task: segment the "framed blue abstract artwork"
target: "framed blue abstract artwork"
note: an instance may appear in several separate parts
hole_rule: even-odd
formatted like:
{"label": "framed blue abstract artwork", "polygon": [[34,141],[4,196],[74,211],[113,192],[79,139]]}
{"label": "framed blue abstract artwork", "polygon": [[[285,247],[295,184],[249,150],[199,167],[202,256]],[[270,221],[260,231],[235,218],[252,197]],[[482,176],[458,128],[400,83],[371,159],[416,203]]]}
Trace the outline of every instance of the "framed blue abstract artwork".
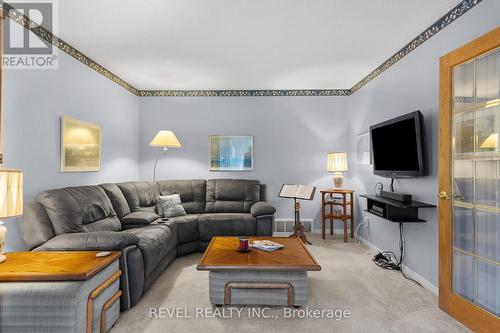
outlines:
{"label": "framed blue abstract artwork", "polygon": [[253,170],[253,136],[209,136],[209,171],[249,171]]}

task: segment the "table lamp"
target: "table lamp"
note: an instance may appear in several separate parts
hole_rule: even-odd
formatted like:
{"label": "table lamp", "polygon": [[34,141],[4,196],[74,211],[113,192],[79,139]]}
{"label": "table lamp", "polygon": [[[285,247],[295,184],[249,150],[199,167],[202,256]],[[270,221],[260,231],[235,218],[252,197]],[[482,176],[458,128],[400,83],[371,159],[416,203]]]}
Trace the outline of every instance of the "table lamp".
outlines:
{"label": "table lamp", "polygon": [[334,172],[334,184],[336,188],[341,188],[343,183],[343,177],[342,173],[348,170],[347,158],[347,154],[344,152],[329,152],[327,159],[327,168],[328,172]]}
{"label": "table lamp", "polygon": [[494,133],[487,137],[480,146],[481,149],[496,149],[500,146],[499,145],[498,143],[499,135],[498,133]]}
{"label": "table lamp", "polygon": [[179,141],[173,132],[168,130],[160,130],[152,140],[149,145],[155,147],[163,147],[162,153],[157,157],[154,165],[153,176],[153,181],[157,180],[156,179],[156,169],[159,158],[165,155],[169,147],[182,147]]}
{"label": "table lamp", "polygon": [[[23,209],[23,175],[20,170],[4,169],[0,169],[0,219],[17,216],[22,215]],[[7,228],[3,226],[3,222],[0,220],[0,264],[6,260],[6,256],[2,254],[6,238]]]}

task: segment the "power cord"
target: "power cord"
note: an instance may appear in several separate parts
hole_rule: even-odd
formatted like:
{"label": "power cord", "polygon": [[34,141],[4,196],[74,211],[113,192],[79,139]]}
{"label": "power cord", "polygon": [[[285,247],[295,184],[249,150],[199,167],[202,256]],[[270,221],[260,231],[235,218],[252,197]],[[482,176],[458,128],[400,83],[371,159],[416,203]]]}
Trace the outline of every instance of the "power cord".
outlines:
{"label": "power cord", "polygon": [[399,270],[404,277],[409,280],[414,282],[420,286],[423,286],[419,282],[407,276],[404,272],[402,267],[404,258],[405,250],[404,238],[403,233],[404,235],[404,227],[402,222],[399,222],[399,240],[400,256],[398,260],[395,254],[391,251],[383,251],[374,256],[373,261],[376,265],[384,269],[393,270]]}
{"label": "power cord", "polygon": [[356,247],[356,244],[358,248],[362,251],[367,254],[371,254],[369,252],[364,249],[363,249],[361,245],[362,241],[358,239],[358,234],[359,228],[363,225],[368,225],[368,222],[364,221],[365,222],[360,222],[357,226],[354,233],[354,242]]}
{"label": "power cord", "polygon": [[363,225],[367,225],[369,224],[365,221],[359,223],[358,224],[355,230],[354,235],[354,241],[356,246],[357,242],[358,240],[361,245],[361,241],[359,240],[358,239],[358,234],[359,228]]}

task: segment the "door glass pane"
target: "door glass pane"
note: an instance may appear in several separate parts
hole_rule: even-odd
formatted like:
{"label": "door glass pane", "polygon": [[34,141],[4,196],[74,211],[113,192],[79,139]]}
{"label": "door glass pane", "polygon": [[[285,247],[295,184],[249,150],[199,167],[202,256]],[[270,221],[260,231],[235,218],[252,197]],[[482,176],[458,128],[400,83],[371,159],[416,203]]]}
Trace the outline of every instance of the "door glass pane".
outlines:
{"label": "door glass pane", "polygon": [[475,125],[476,129],[476,151],[484,156],[493,156],[498,155],[499,149],[498,138],[500,130],[500,104],[495,106],[489,106],[482,108],[476,110],[476,123]]}
{"label": "door glass pane", "polygon": [[476,203],[487,205],[493,207],[500,207],[500,192],[499,194],[500,186],[500,161],[494,160],[478,160],[476,163],[475,192]]}
{"label": "door glass pane", "polygon": [[476,247],[477,255],[493,261],[500,262],[500,214],[493,211],[488,211],[480,209],[476,209],[475,212],[476,238]]}
{"label": "door glass pane", "polygon": [[453,247],[452,270],[452,286],[453,292],[494,314],[499,316],[500,298],[500,151],[498,142],[500,130],[500,51],[496,51],[467,63],[454,67],[453,75],[452,150],[453,161],[452,172],[452,217]]}
{"label": "door glass pane", "polygon": [[453,139],[454,147],[454,152],[457,157],[460,157],[464,155],[474,153],[474,134],[475,112],[471,111],[472,112],[463,112],[453,115],[454,125],[454,141]]}
{"label": "door glass pane", "polygon": [[476,62],[476,85],[477,103],[482,104],[486,103],[493,104],[500,98],[500,50],[491,53],[480,58]]}
{"label": "door glass pane", "polygon": [[469,108],[474,106],[473,92],[474,94],[474,62],[469,62],[469,63],[458,66],[454,68],[453,73],[453,99],[454,111],[458,111]]}
{"label": "door glass pane", "polygon": [[453,284],[453,290],[461,296],[473,302],[473,280],[469,277],[473,276],[473,257],[458,251],[453,251],[453,269],[452,273],[453,277],[452,286]]}
{"label": "door glass pane", "polygon": [[474,179],[474,161],[467,159],[462,160],[455,160],[453,165],[454,173],[453,192],[453,196],[455,200],[470,203],[474,203],[474,189],[473,185]]}
{"label": "door glass pane", "polygon": [[485,309],[498,316],[500,315],[500,266],[479,259],[477,262],[477,273],[478,277],[477,284],[477,304]]}
{"label": "door glass pane", "polygon": [[474,225],[473,210],[469,208],[458,207],[454,207],[453,213],[454,225],[453,231],[454,243],[454,247],[472,253],[474,248]]}

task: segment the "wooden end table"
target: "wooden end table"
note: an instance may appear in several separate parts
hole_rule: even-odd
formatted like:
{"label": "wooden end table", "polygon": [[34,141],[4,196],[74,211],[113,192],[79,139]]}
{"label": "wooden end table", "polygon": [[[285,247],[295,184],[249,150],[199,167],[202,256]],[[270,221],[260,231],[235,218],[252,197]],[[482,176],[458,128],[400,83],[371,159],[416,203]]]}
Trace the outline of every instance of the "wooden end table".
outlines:
{"label": "wooden end table", "polygon": [[[326,239],[326,219],[330,219],[330,233],[333,237],[334,231],[334,221],[335,219],[343,221],[344,231],[344,242],[347,242],[347,221],[350,220],[351,238],[354,238],[354,190],[346,189],[326,189],[320,191],[322,196],[322,238]],[[335,216],[334,211],[334,206],[342,206],[342,215],[338,216]],[[339,194],[342,195],[341,202],[335,202],[335,194]],[[329,214],[326,213],[326,206],[329,206]]]}
{"label": "wooden end table", "polygon": [[321,267],[300,239],[295,237],[250,237],[250,243],[254,240],[270,240],[282,244],[284,248],[270,252],[254,249],[245,253],[241,253],[236,250],[239,243],[239,237],[233,237],[215,236],[211,241],[198,265],[196,270],[209,270],[209,288],[210,302],[216,306],[233,304],[248,305],[277,305],[300,306],[307,304],[308,298],[308,284],[307,271],[321,271]]}

